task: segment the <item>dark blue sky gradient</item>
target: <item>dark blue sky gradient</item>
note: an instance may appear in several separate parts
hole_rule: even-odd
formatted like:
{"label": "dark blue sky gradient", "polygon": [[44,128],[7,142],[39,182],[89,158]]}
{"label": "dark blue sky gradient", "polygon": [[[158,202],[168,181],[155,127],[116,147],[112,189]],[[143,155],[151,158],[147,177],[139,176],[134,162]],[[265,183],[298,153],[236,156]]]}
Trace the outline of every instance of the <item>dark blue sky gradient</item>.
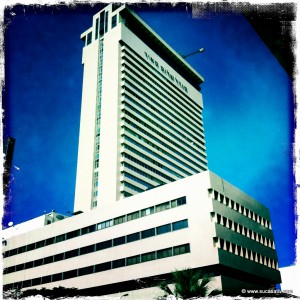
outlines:
{"label": "dark blue sky gradient", "polygon": [[[202,47],[206,48],[204,53],[186,59],[205,79],[202,89],[204,104],[204,121],[209,168],[214,172],[270,208],[280,266],[287,266],[295,261],[294,243],[295,238],[292,157],[293,125],[293,96],[291,80],[253,29],[242,15],[232,14],[211,13],[200,18],[192,17],[191,10],[183,5],[173,8],[158,5],[154,8],[144,5],[134,9],[144,21],[178,52],[186,54]],[[74,7],[58,6],[16,6],[6,10],[5,57],[4,122],[4,136],[14,136],[16,141],[12,173],[11,196],[4,222],[12,221],[16,224],[38,216],[53,209],[64,214],[73,209],[80,113],[82,77],[81,55],[83,45],[79,38],[81,33],[92,25],[92,16],[102,8],[102,4],[91,6],[78,5]]]}

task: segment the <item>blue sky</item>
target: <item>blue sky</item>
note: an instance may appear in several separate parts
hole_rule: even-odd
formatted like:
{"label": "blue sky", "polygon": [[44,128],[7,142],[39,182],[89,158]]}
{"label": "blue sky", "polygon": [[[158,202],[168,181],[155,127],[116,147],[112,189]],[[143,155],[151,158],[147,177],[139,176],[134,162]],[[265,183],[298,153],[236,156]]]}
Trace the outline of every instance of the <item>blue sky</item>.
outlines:
{"label": "blue sky", "polygon": [[[186,54],[204,46],[205,52],[186,59],[205,79],[202,89],[204,104],[204,124],[209,168],[214,172],[270,208],[280,267],[290,265],[295,261],[294,245],[295,229],[292,162],[293,121],[293,97],[291,80],[265,45],[242,15],[233,14],[211,13],[200,18],[192,17],[191,10],[183,7],[164,8],[158,5],[153,9],[146,5],[135,9],[141,18],[178,52]],[[16,140],[12,172],[11,199],[8,204],[4,224],[12,221],[16,224],[38,216],[53,209],[64,214],[73,210],[81,97],[82,75],[81,57],[83,45],[79,38],[81,33],[92,25],[92,16],[103,7],[99,4],[91,7],[82,5],[71,8],[63,6],[13,6],[10,10],[6,10],[5,55],[4,121],[4,136],[14,136]]]}

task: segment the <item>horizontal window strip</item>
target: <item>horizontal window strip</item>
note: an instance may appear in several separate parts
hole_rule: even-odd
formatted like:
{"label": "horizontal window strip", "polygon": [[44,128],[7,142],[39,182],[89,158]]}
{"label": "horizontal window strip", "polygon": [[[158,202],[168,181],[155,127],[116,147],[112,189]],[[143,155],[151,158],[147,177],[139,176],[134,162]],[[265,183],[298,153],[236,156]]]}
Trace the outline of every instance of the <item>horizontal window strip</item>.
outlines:
{"label": "horizontal window strip", "polygon": [[[126,76],[123,80],[124,83],[126,83],[136,91],[144,97],[148,99],[148,101],[144,101],[144,100],[145,99],[141,98],[145,103],[146,105],[152,103],[157,107],[161,109],[159,111],[157,108],[156,112],[163,116],[166,119],[174,123],[174,119],[176,122],[176,126],[182,130],[184,132],[189,131],[193,132],[196,136],[193,136],[194,140],[203,145],[204,145],[204,136],[201,140],[196,137],[197,136],[201,136],[201,130],[198,130],[198,131],[191,127],[189,123],[184,122],[178,118],[168,110],[161,105],[160,103],[162,100],[144,85],[136,80],[135,78],[131,78],[131,76]],[[165,112],[163,115],[162,111],[167,112],[170,117],[165,114]],[[146,92],[150,94],[152,98],[148,98],[150,97],[146,94]],[[155,98],[156,100],[153,99]]]}
{"label": "horizontal window strip", "polygon": [[39,285],[45,283],[54,282],[68,279],[91,274],[105,271],[110,270],[116,268],[128,266],[139,263],[142,263],[150,261],[179,255],[183,254],[190,253],[190,244],[188,243],[171,247],[137,255],[123,258],[94,265],[87,266],[82,268],[69,270],[64,272],[48,275],[27,280],[21,282],[17,282],[9,284],[3,286],[3,289],[6,290],[13,288],[17,288],[21,289],[27,287]]}
{"label": "horizontal window strip", "polygon": [[[150,87],[157,93],[165,99],[167,101],[163,101],[164,105],[166,105],[170,111],[174,112],[175,114],[179,116],[184,120],[192,124],[196,128],[202,131],[203,134],[203,129],[198,128],[200,123],[200,125],[202,125],[202,121],[199,117],[198,121],[194,116],[195,116],[195,111],[191,112],[191,108],[181,107],[177,105],[178,101],[178,99],[174,99],[174,96],[173,96],[161,86],[156,82],[152,80],[150,76],[145,75],[143,71],[139,69],[133,70],[132,65],[130,67],[127,62],[124,70],[126,75],[127,76],[132,79],[136,81],[136,79],[131,76],[128,72],[129,71],[134,75],[141,81],[144,82],[146,81],[149,87]],[[185,117],[182,113],[183,109],[185,109],[186,116],[187,115],[190,119],[190,120]],[[177,107],[177,110],[174,109],[174,106]],[[149,82],[150,81],[154,84],[150,84]],[[144,75],[144,78],[141,76]],[[165,96],[168,95],[168,97]],[[193,120],[193,122],[190,121]],[[169,105],[171,104],[172,106]],[[188,114],[191,113],[193,114]]]}
{"label": "horizontal window strip", "polygon": [[[167,141],[175,147],[179,149],[183,152],[192,157],[197,161],[202,164],[206,166],[207,165],[206,158],[197,150],[191,147],[188,147],[189,150],[187,150],[173,140],[166,138],[166,142]],[[132,105],[135,105],[140,109],[149,114],[147,110],[142,107],[132,99],[129,101],[133,103],[132,104],[126,103],[128,102],[125,103],[123,113],[124,111],[125,115],[129,113],[134,112],[143,117],[145,114],[140,111]],[[159,140],[156,138],[160,143],[161,144],[169,150],[170,150],[178,155],[195,164],[195,162],[186,156],[176,150],[167,144],[165,143],[160,139]],[[200,156],[202,156],[205,160],[205,161],[199,157]],[[203,149],[201,151],[205,152]],[[161,133],[160,136],[162,135]]]}
{"label": "horizontal window strip", "polygon": [[[37,249],[37,247],[39,248],[44,247],[70,239],[78,237],[82,235],[88,234],[98,230],[101,230],[112,226],[117,225],[113,220],[117,220],[121,217],[117,217],[117,218],[112,219],[95,224],[69,232],[62,234],[58,236],[51,237],[47,239],[42,241],[38,241],[34,243],[26,245],[6,251],[2,254],[4,258],[12,256]],[[175,199],[170,201],[170,202],[175,201],[181,201],[182,197],[180,197]],[[141,217],[144,217],[143,213],[147,208],[141,210]],[[127,214],[124,218],[126,219]],[[46,225],[49,226],[51,225]]]}
{"label": "horizontal window strip", "polygon": [[[188,169],[195,173],[197,173],[201,170],[203,170],[203,166],[201,166],[194,162],[190,159],[184,155],[180,154],[179,153],[177,148],[177,152],[173,148],[173,152],[177,154],[178,156],[182,157],[182,161],[167,151],[163,150],[161,147],[157,146],[154,148],[171,159]],[[162,142],[156,137],[152,134],[132,122],[129,122],[125,120],[125,124],[123,128],[128,131],[129,129],[131,133],[133,132],[129,127],[129,126],[134,128],[151,139],[161,144],[165,147],[167,148],[166,143]],[[178,169],[182,172],[183,172],[187,175],[191,174],[190,173],[176,165],[170,161],[160,155],[145,147],[141,145],[138,147],[141,148],[149,153],[154,156]],[[187,161],[193,165],[193,167],[186,163],[186,161]],[[170,141],[166,138],[165,140],[163,136],[162,136],[165,141],[166,139],[168,143]],[[151,130],[155,133],[155,129]],[[199,169],[195,169],[196,166]],[[138,143],[134,141],[133,143]]]}
{"label": "horizontal window strip", "polygon": [[[122,53],[124,53],[126,59],[126,55],[128,55],[133,61],[137,63],[142,70],[146,70],[149,74],[149,76],[151,76],[157,79],[164,87],[166,84],[165,85],[166,81],[169,87],[173,92],[173,93],[181,99],[181,104],[184,106],[188,107],[190,106],[201,115],[202,111],[200,107],[195,103],[195,101],[186,94],[182,92],[179,88],[174,86],[171,84],[169,84],[165,77],[159,72],[149,64],[144,64],[144,60],[129,46],[127,44],[122,48],[124,49]],[[150,69],[151,71],[147,70]]]}
{"label": "horizontal window strip", "polygon": [[[48,264],[63,260],[69,259],[75,257],[80,256],[91,253],[132,242],[162,234],[183,229],[188,227],[188,219],[182,220],[145,230],[140,232],[136,232],[125,236],[121,236],[113,239],[85,246],[80,248],[74,249],[51,256],[36,260],[9,267],[4,269],[3,273],[7,274]],[[171,208],[171,204],[168,202],[155,206],[155,211],[162,211]],[[132,219],[138,219],[137,215],[134,215],[137,217]],[[150,235],[150,231],[152,234]]]}
{"label": "horizontal window strip", "polygon": [[[160,136],[164,136],[164,138],[184,151],[190,150],[191,146],[182,136],[179,132],[178,132],[166,122],[154,115],[149,111],[147,112],[152,118],[135,109],[134,110],[135,114],[125,109],[123,111],[125,115],[125,119],[131,118],[135,124],[139,123],[146,127],[151,129],[158,128],[159,130],[155,130]],[[144,111],[146,111],[145,108],[143,107],[133,99],[126,95],[124,98],[126,102],[126,100],[133,103]],[[206,156],[197,150],[197,155],[199,155],[206,160]],[[147,121],[153,126],[151,128]],[[207,161],[199,160],[204,163]],[[140,116],[144,119],[141,119],[137,116]],[[175,141],[180,141],[180,143],[176,143]],[[197,156],[196,161],[200,159]],[[190,159],[192,163],[196,162]],[[154,121],[155,118],[158,122]],[[173,134],[174,131],[177,135]],[[182,147],[183,144],[186,148]],[[164,123],[164,126],[160,125]],[[126,107],[127,102],[124,106]],[[164,128],[167,127],[168,129]]]}

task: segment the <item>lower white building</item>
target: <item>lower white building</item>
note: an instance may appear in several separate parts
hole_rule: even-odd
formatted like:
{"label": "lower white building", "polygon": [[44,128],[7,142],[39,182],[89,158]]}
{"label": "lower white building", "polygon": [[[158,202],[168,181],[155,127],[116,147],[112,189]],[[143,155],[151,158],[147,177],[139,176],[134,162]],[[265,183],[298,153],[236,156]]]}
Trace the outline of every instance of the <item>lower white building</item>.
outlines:
{"label": "lower white building", "polygon": [[278,266],[269,212],[267,208],[211,172],[206,171],[144,192],[117,202],[100,205],[98,208],[46,226],[8,238],[4,247],[4,275],[3,279],[4,289],[17,288],[25,289],[32,288],[51,288],[61,286],[69,288],[78,288],[82,293],[91,295],[128,294],[129,299],[142,299],[142,295],[146,299],[162,294],[157,287],[159,281],[164,278],[169,278],[172,271],[187,268],[197,268],[215,276],[214,286],[222,289],[225,295],[240,294],[243,288],[262,289],[270,288],[281,281]]}

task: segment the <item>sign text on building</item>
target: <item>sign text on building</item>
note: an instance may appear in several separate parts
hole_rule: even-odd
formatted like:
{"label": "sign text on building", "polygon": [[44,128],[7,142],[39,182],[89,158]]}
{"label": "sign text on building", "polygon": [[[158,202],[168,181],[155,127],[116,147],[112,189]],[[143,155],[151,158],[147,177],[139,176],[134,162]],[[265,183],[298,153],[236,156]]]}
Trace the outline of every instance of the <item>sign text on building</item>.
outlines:
{"label": "sign text on building", "polygon": [[173,75],[164,67],[161,65],[152,57],[146,52],[144,52],[145,54],[145,56],[148,62],[150,63],[155,67],[162,73],[170,80],[185,92],[188,93],[188,90],[186,86],[184,85]]}

